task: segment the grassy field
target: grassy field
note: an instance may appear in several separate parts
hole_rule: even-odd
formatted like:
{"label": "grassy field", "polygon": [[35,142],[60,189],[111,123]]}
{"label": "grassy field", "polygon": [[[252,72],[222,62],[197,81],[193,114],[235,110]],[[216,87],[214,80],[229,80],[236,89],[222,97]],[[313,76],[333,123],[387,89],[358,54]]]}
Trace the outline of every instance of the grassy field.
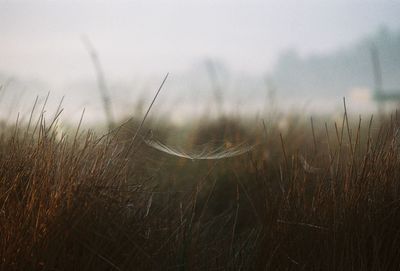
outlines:
{"label": "grassy field", "polygon": [[38,117],[9,126],[3,125],[0,140],[0,270],[400,270],[400,121],[396,113],[383,117],[350,118],[344,110],[342,119],[334,121],[322,116],[310,117],[292,114],[259,117],[259,120],[226,116],[215,119],[203,119],[183,127],[164,122],[155,124],[150,117],[134,137],[141,121],[140,117],[126,122],[104,136],[79,127],[63,135],[58,128],[58,115],[53,119]]}

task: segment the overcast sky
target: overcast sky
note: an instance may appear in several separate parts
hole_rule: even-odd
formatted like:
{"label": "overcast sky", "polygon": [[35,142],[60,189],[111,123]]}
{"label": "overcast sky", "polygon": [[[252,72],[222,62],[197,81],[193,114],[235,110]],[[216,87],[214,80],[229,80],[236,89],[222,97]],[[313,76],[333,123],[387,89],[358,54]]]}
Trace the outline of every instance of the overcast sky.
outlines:
{"label": "overcast sky", "polygon": [[271,1],[243,0],[195,1],[191,0],[125,1],[118,0],[108,1],[68,1],[64,0],[44,1],[0,0],[0,72],[52,82],[61,83],[77,80],[93,75],[91,64],[81,40],[82,35],[88,35],[99,52],[104,66],[109,77],[119,79],[151,74],[159,75],[168,71],[173,73],[187,69],[205,58],[215,58],[225,62],[232,70],[253,73],[262,73],[271,68],[279,52],[288,48],[295,48],[303,55],[327,52],[346,45],[375,30],[381,25],[396,29],[400,26],[400,1],[378,0],[289,0]]}

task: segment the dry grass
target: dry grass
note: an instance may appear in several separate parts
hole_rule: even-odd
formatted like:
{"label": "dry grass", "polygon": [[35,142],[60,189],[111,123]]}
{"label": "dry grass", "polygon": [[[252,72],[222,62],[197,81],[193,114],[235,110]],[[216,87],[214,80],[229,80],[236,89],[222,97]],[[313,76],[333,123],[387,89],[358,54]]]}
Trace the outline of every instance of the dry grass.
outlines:
{"label": "dry grass", "polygon": [[322,119],[311,122],[289,119],[285,132],[278,129],[278,123],[272,120],[256,131],[247,128],[252,125],[229,119],[232,129],[222,128],[219,132],[214,123],[204,123],[191,138],[195,141],[214,133],[222,138],[249,139],[258,144],[254,151],[234,158],[205,161],[190,161],[165,155],[141,143],[141,139],[125,140],[114,133],[101,138],[90,132],[77,132],[67,136],[57,134],[56,121],[47,125],[42,117],[35,125],[10,127],[2,132],[0,146],[0,270],[247,270],[396,270],[400,268],[400,151],[399,123],[396,115],[389,119],[377,121],[366,120],[350,121],[345,113],[343,120],[338,123],[324,123]]}

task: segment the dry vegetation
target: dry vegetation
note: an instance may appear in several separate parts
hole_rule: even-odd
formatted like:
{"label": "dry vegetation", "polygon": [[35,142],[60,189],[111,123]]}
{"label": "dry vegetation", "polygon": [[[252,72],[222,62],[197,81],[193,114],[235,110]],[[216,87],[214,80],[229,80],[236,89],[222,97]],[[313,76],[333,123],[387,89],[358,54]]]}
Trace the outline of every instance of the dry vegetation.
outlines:
{"label": "dry vegetation", "polygon": [[[345,112],[343,119],[337,123],[320,118],[311,122],[303,120],[304,117],[284,116],[288,126],[283,130],[278,127],[279,119],[268,119],[254,123],[227,118],[216,121],[205,121],[186,135],[186,142],[203,143],[213,138],[223,142],[225,147],[246,140],[257,145],[253,150],[237,157],[202,161],[181,158],[155,150],[144,144],[141,135],[132,141],[133,132],[126,134],[129,124],[103,137],[84,130],[62,136],[57,129],[57,117],[49,125],[42,116],[33,124],[17,124],[13,127],[3,128],[0,140],[0,270],[398,270],[400,266],[400,124],[396,114],[387,119],[350,120]],[[180,130],[157,128],[164,142],[169,142]]]}

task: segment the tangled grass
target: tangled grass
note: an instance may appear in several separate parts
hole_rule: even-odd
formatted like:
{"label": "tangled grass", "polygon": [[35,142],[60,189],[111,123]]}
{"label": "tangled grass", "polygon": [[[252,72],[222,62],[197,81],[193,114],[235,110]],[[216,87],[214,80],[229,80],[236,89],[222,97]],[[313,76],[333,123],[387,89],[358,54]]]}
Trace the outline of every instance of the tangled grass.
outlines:
{"label": "tangled grass", "polygon": [[[400,268],[400,154],[399,121],[397,115],[378,121],[369,120],[350,121],[346,112],[340,123],[324,123],[323,119],[313,124],[293,118],[285,132],[280,131],[276,120],[248,135],[257,147],[236,157],[203,161],[193,161],[163,153],[148,146],[138,137],[134,141],[123,139],[114,133],[100,137],[91,132],[77,131],[71,135],[59,135],[56,120],[48,125],[41,116],[34,128],[20,124],[3,129],[0,141],[0,270],[290,270],[396,270]],[[210,132],[215,125],[209,122],[197,129],[198,135]],[[242,129],[230,129],[228,137],[240,137]],[[238,128],[250,125],[231,120]]]}

